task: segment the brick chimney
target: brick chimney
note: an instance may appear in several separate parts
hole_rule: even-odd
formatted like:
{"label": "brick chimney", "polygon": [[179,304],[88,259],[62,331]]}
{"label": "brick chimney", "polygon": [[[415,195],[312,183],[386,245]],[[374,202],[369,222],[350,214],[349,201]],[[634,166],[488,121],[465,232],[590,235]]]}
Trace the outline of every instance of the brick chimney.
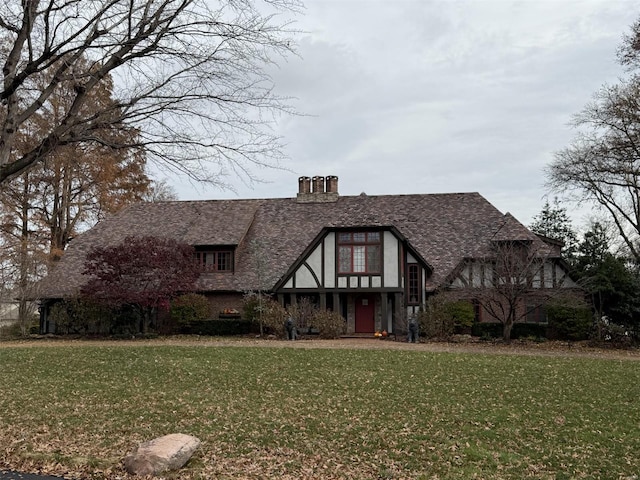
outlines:
{"label": "brick chimney", "polygon": [[296,201],[299,203],[321,203],[336,202],[339,196],[338,191],[338,176],[315,176],[312,178],[303,176],[298,178],[299,186]]}

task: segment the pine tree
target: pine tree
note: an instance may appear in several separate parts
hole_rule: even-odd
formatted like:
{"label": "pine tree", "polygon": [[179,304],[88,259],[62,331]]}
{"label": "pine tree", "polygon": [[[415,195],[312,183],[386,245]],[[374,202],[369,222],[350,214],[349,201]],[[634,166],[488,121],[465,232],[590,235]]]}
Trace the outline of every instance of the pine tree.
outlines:
{"label": "pine tree", "polygon": [[551,205],[547,199],[540,213],[535,216],[529,228],[535,233],[562,242],[563,246],[561,251],[566,260],[570,262],[574,259],[578,243],[578,239],[573,227],[566,208],[562,206],[557,197]]}

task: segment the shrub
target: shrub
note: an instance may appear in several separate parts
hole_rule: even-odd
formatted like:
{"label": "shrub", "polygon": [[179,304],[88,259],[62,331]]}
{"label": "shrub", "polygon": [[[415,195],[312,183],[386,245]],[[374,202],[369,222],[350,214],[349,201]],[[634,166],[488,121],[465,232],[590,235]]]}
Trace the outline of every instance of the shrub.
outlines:
{"label": "shrub", "polygon": [[284,323],[287,316],[286,310],[276,301],[269,296],[263,294],[261,298],[259,294],[255,293],[250,293],[245,296],[243,304],[243,310],[245,317],[249,322],[259,326],[261,321],[263,327],[264,333],[274,335],[278,337],[284,337]]}
{"label": "shrub", "polygon": [[22,336],[22,331],[21,326],[19,322],[16,322],[0,327],[0,337],[9,338],[17,338]]}
{"label": "shrub", "polygon": [[[503,327],[501,323],[493,322],[483,323],[477,322],[472,327],[472,335],[475,336],[480,337],[483,339],[490,339],[501,338],[503,334]],[[514,333],[512,329],[512,338]],[[514,327],[515,330],[515,324]]]}
{"label": "shrub", "polygon": [[254,325],[260,322],[260,310],[262,314],[262,321],[265,332],[280,338],[286,338],[285,323],[288,318],[292,319],[299,334],[317,330],[320,338],[339,338],[346,330],[346,321],[339,313],[320,309],[310,299],[302,298],[295,304],[290,305],[286,309],[278,302],[267,296],[262,296],[262,305],[260,309],[260,302],[257,294],[251,293],[245,296],[243,306],[244,317],[251,320]]}
{"label": "shrub", "polygon": [[319,328],[314,321],[315,317],[320,311],[318,307],[309,299],[303,297],[298,300],[297,303],[287,306],[287,318],[292,318],[299,332],[308,332],[311,328]]}
{"label": "shrub", "polygon": [[[547,324],[527,323],[515,323],[512,328],[511,337],[513,339],[531,338],[540,339],[547,337]],[[488,322],[484,323],[475,323],[472,327],[472,335],[480,337],[484,339],[497,339],[503,337],[503,325],[498,322]]]}
{"label": "shrub", "polygon": [[592,344],[599,346],[605,346],[617,348],[628,348],[632,346],[636,343],[637,339],[634,334],[634,332],[625,326],[613,323],[607,318],[607,317],[603,317],[594,327],[599,331],[593,333]]}
{"label": "shrub", "polygon": [[[254,292],[249,292],[244,295],[243,299],[242,308],[242,318],[257,323],[259,320],[259,308],[260,304],[259,295]],[[266,298],[263,294],[263,300]]]}
{"label": "shrub", "polygon": [[591,331],[593,322],[591,312],[589,308],[581,302],[562,300],[564,299],[557,299],[546,306],[547,316],[549,320],[550,337],[565,340],[583,340],[588,338]]}
{"label": "shrub", "polygon": [[61,301],[52,306],[49,313],[50,318],[56,324],[56,333],[76,334],[99,333],[111,327],[111,318],[109,314],[109,310],[86,298],[74,298]]}
{"label": "shrub", "polygon": [[272,297],[268,295],[251,292],[245,295],[243,301],[243,315],[246,320],[259,327],[262,321],[263,333],[275,335],[278,337],[284,337],[284,323],[287,316],[286,310],[276,301]]}
{"label": "shrub", "polygon": [[268,299],[263,305],[262,312],[263,322],[268,332],[279,337],[285,337],[284,323],[287,316],[287,311],[280,304],[280,303],[272,299]]}
{"label": "shrub", "polygon": [[467,329],[472,326],[475,315],[473,306],[470,302],[461,300],[453,301],[448,299],[444,296],[439,295],[429,299],[426,310],[419,313],[418,318],[422,334],[429,338],[448,338],[458,329]]}
{"label": "shrub", "polygon": [[539,339],[547,338],[547,333],[548,327],[546,324],[534,323],[517,323],[513,325],[512,334],[512,338],[517,339],[535,339],[536,341]]}
{"label": "shrub", "polygon": [[321,338],[333,339],[338,338],[345,333],[346,327],[345,319],[339,313],[327,310],[321,310],[317,309],[313,314],[311,321],[312,326],[318,330]]}
{"label": "shrub", "polygon": [[178,297],[171,302],[170,313],[171,319],[175,321],[181,326],[188,325],[195,322],[200,322],[210,317],[210,304],[206,297],[202,295],[193,293],[188,293]]}

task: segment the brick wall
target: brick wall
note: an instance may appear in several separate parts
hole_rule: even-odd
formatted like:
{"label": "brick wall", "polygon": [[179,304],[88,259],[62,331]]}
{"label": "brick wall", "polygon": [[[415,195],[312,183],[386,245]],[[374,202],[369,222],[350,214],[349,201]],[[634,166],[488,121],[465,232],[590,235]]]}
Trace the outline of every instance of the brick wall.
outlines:
{"label": "brick wall", "polygon": [[210,304],[211,318],[219,318],[220,313],[225,309],[236,309],[242,316],[243,310],[243,294],[239,293],[221,293],[217,294],[205,294]]}

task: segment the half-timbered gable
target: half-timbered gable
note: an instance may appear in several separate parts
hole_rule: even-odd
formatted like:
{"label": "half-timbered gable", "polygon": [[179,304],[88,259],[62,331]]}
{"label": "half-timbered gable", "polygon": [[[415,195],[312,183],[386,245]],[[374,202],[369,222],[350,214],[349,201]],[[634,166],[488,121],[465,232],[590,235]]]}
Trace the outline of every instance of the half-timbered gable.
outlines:
{"label": "half-timbered gable", "polygon": [[[312,297],[323,307],[329,305],[337,311],[343,312],[354,331],[366,331],[370,328],[393,330],[393,320],[390,316],[391,311],[404,295],[407,300],[408,313],[413,314],[424,305],[423,283],[431,271],[427,264],[396,228],[389,226],[361,227],[355,228],[324,229],[295,262],[281,280],[274,286],[274,290],[285,305],[300,297]],[[361,326],[357,321],[363,302],[366,307],[375,306],[378,311],[377,320],[369,319],[366,326]]]}
{"label": "half-timbered gable", "polygon": [[[451,288],[479,288],[490,287],[501,280],[496,274],[496,268],[494,259],[475,259],[469,258],[464,260],[460,267],[456,270],[450,283]],[[532,272],[531,277],[528,281],[533,289],[556,289],[560,288],[575,289],[580,288],[578,284],[571,278],[568,267],[565,262],[560,259],[554,258],[548,258],[546,259],[540,259],[536,269]]]}
{"label": "half-timbered gable", "polygon": [[[517,316],[525,321],[538,322],[545,318],[544,305],[550,298],[555,297],[564,292],[574,292],[580,288],[570,276],[568,267],[559,255],[560,249],[557,241],[533,234],[508,213],[504,218],[502,224],[491,238],[484,246],[484,251],[473,257],[466,257],[453,269],[448,279],[443,283],[442,288],[455,293],[458,298],[465,298],[471,301],[484,299],[484,304],[512,304]],[[498,320],[483,308],[476,308],[476,319],[494,321]]]}

